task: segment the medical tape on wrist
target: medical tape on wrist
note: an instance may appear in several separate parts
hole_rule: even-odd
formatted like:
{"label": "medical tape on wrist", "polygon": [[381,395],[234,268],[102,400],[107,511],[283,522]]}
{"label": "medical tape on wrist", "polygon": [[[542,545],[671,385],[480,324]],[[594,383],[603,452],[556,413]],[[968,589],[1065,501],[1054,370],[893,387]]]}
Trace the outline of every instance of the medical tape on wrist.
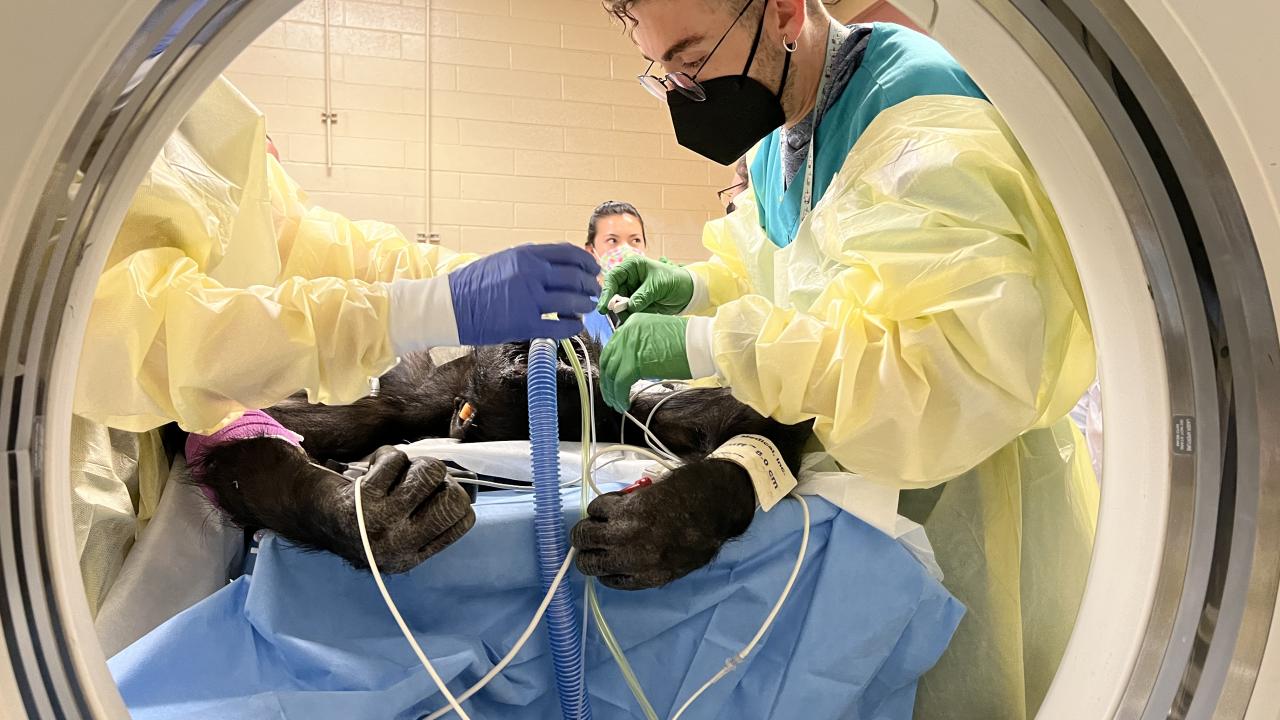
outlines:
{"label": "medical tape on wrist", "polygon": [[760,435],[744,434],[731,438],[706,458],[729,461],[743,468],[751,478],[760,508],[767,512],[794,489],[799,482],[787,466],[776,446],[768,439]]}

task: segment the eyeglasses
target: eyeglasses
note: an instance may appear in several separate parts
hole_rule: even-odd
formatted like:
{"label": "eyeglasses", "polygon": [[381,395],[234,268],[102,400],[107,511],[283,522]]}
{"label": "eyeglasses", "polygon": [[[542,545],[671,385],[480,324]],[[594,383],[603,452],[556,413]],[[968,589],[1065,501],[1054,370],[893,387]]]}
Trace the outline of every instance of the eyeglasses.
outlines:
{"label": "eyeglasses", "polygon": [[747,181],[741,181],[716,192],[721,204],[731,204],[733,196],[740,189],[745,189],[747,185]]}
{"label": "eyeglasses", "polygon": [[[693,76],[680,71],[669,73],[661,77],[649,74],[657,60],[652,60],[643,73],[637,76],[638,82],[651,94],[665,102],[668,91],[675,90],[693,101],[701,102],[706,100],[706,91],[696,78],[754,1],[748,0],[730,25],[712,49],[699,65]],[[764,18],[762,12],[761,23],[762,28]]]}
{"label": "eyeglasses", "polygon": [[734,199],[738,191],[747,189],[748,184],[747,180],[743,180],[723,189],[717,191],[717,196],[725,210],[726,214],[730,214],[736,210]]}

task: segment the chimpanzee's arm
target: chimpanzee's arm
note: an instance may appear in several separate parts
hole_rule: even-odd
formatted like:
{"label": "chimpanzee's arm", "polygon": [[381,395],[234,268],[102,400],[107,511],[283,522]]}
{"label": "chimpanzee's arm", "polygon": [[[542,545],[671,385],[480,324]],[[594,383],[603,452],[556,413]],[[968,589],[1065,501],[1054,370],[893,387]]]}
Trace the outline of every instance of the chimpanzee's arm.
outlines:
{"label": "chimpanzee's arm", "polygon": [[349,405],[333,406],[309,404],[304,395],[296,395],[265,411],[284,426],[304,437],[303,447],[311,457],[321,461],[332,459],[347,462],[362,459],[382,445],[412,442],[427,437],[448,437],[450,421],[460,392],[473,367],[469,356],[436,367],[425,353],[416,353],[408,357],[381,378],[377,394],[362,398]]}
{"label": "chimpanzee's arm", "polygon": [[[760,434],[774,443],[793,472],[798,472],[801,451],[811,431],[811,423],[789,426],[759,415],[723,389],[696,389],[670,398],[658,408],[650,428],[664,444],[686,462],[657,484],[627,494],[611,493],[601,496],[588,507],[589,517],[577,523],[572,532],[573,545],[578,549],[577,564],[582,573],[599,576],[605,585],[621,589],[644,589],[664,585],[710,563],[725,543],[745,533],[755,513],[755,492],[746,470],[733,463],[705,457],[732,437],[741,434]],[[643,421],[661,397],[639,395],[630,412]]]}
{"label": "chimpanzee's arm", "polygon": [[[793,472],[797,472],[801,453],[812,432],[812,422],[786,425],[758,413],[733,397],[728,388],[696,388],[684,391],[662,402],[664,395],[643,392],[635,398],[630,413],[641,421],[646,420],[653,408],[661,402],[649,426],[651,431],[670,449],[686,462],[694,462],[703,458],[737,435],[752,434],[764,436],[774,443]],[[631,422],[626,432],[639,438],[643,432]]]}
{"label": "chimpanzee's arm", "polygon": [[389,446],[377,450],[367,474],[355,481],[311,462],[303,450],[277,438],[264,437],[230,442],[210,449],[201,468],[201,481],[215,492],[218,505],[230,520],[243,527],[266,527],[299,546],[333,552],[357,567],[367,566],[357,527],[353,482],[362,482],[362,503],[367,529],[379,568],[387,572],[401,572],[412,568],[461,537],[476,522],[467,491],[447,477],[444,463],[429,457],[410,461],[404,453]]}

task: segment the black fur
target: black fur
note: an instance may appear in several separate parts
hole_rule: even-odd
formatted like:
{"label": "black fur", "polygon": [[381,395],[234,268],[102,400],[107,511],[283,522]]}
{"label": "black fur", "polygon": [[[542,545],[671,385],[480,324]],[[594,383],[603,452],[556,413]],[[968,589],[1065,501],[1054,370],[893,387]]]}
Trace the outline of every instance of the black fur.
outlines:
{"label": "black fur", "polygon": [[[199,475],[214,490],[224,514],[241,527],[265,527],[301,546],[335,552],[360,568],[366,564],[356,529],[352,480],[321,465],[327,461],[352,461],[374,454],[373,466],[361,480],[365,514],[379,567],[391,572],[408,570],[462,536],[475,522],[465,491],[445,476],[444,464],[432,459],[410,461],[399,451],[385,445],[432,437],[455,437],[465,442],[528,439],[527,376],[528,342],[477,348],[472,354],[438,367],[424,354],[411,356],[380,379],[379,393],[345,406],[312,405],[299,395],[266,410],[283,425],[305,436],[301,451],[281,440],[262,438],[234,442],[212,449]],[[660,440],[686,463],[655,485],[628,494],[610,493],[593,500],[587,518],[573,528],[572,543],[579,549],[578,568],[612,587],[634,589],[660,586],[709,563],[725,542],[744,534],[755,512],[755,495],[745,471],[731,463],[705,457],[734,435],[755,432],[773,440],[794,472],[811,425],[786,426],[758,414],[721,389],[697,389],[674,397],[657,408],[651,427]],[[563,440],[581,439],[578,385],[562,349],[558,370],[560,432]],[[594,370],[600,346],[588,340],[598,439],[606,443],[620,440],[624,418],[603,404]],[[643,422],[659,398],[639,395],[630,412]],[[633,424],[625,431],[630,442],[642,442],[641,430]],[[475,413],[464,421],[459,410],[469,403]]]}

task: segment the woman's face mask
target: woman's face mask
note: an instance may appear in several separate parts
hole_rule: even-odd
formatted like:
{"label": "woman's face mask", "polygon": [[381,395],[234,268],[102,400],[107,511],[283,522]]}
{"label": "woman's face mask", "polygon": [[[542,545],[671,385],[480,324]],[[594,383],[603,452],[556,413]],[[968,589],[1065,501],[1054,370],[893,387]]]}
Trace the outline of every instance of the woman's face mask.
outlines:
{"label": "woman's face mask", "polygon": [[607,273],[612,269],[618,266],[628,257],[635,255],[644,256],[643,252],[629,245],[623,245],[602,254],[598,258],[599,264],[603,273]]}
{"label": "woman's face mask", "polygon": [[[751,47],[741,74],[718,77],[699,83],[706,97],[700,102],[674,86],[668,90],[666,98],[679,144],[713,161],[727,166],[735,162],[762,139],[786,121],[781,99],[789,71],[791,52],[786,52],[777,94],[762,83],[748,75],[759,45],[766,13],[762,10],[760,19]],[[711,58],[709,53],[703,65]]]}

